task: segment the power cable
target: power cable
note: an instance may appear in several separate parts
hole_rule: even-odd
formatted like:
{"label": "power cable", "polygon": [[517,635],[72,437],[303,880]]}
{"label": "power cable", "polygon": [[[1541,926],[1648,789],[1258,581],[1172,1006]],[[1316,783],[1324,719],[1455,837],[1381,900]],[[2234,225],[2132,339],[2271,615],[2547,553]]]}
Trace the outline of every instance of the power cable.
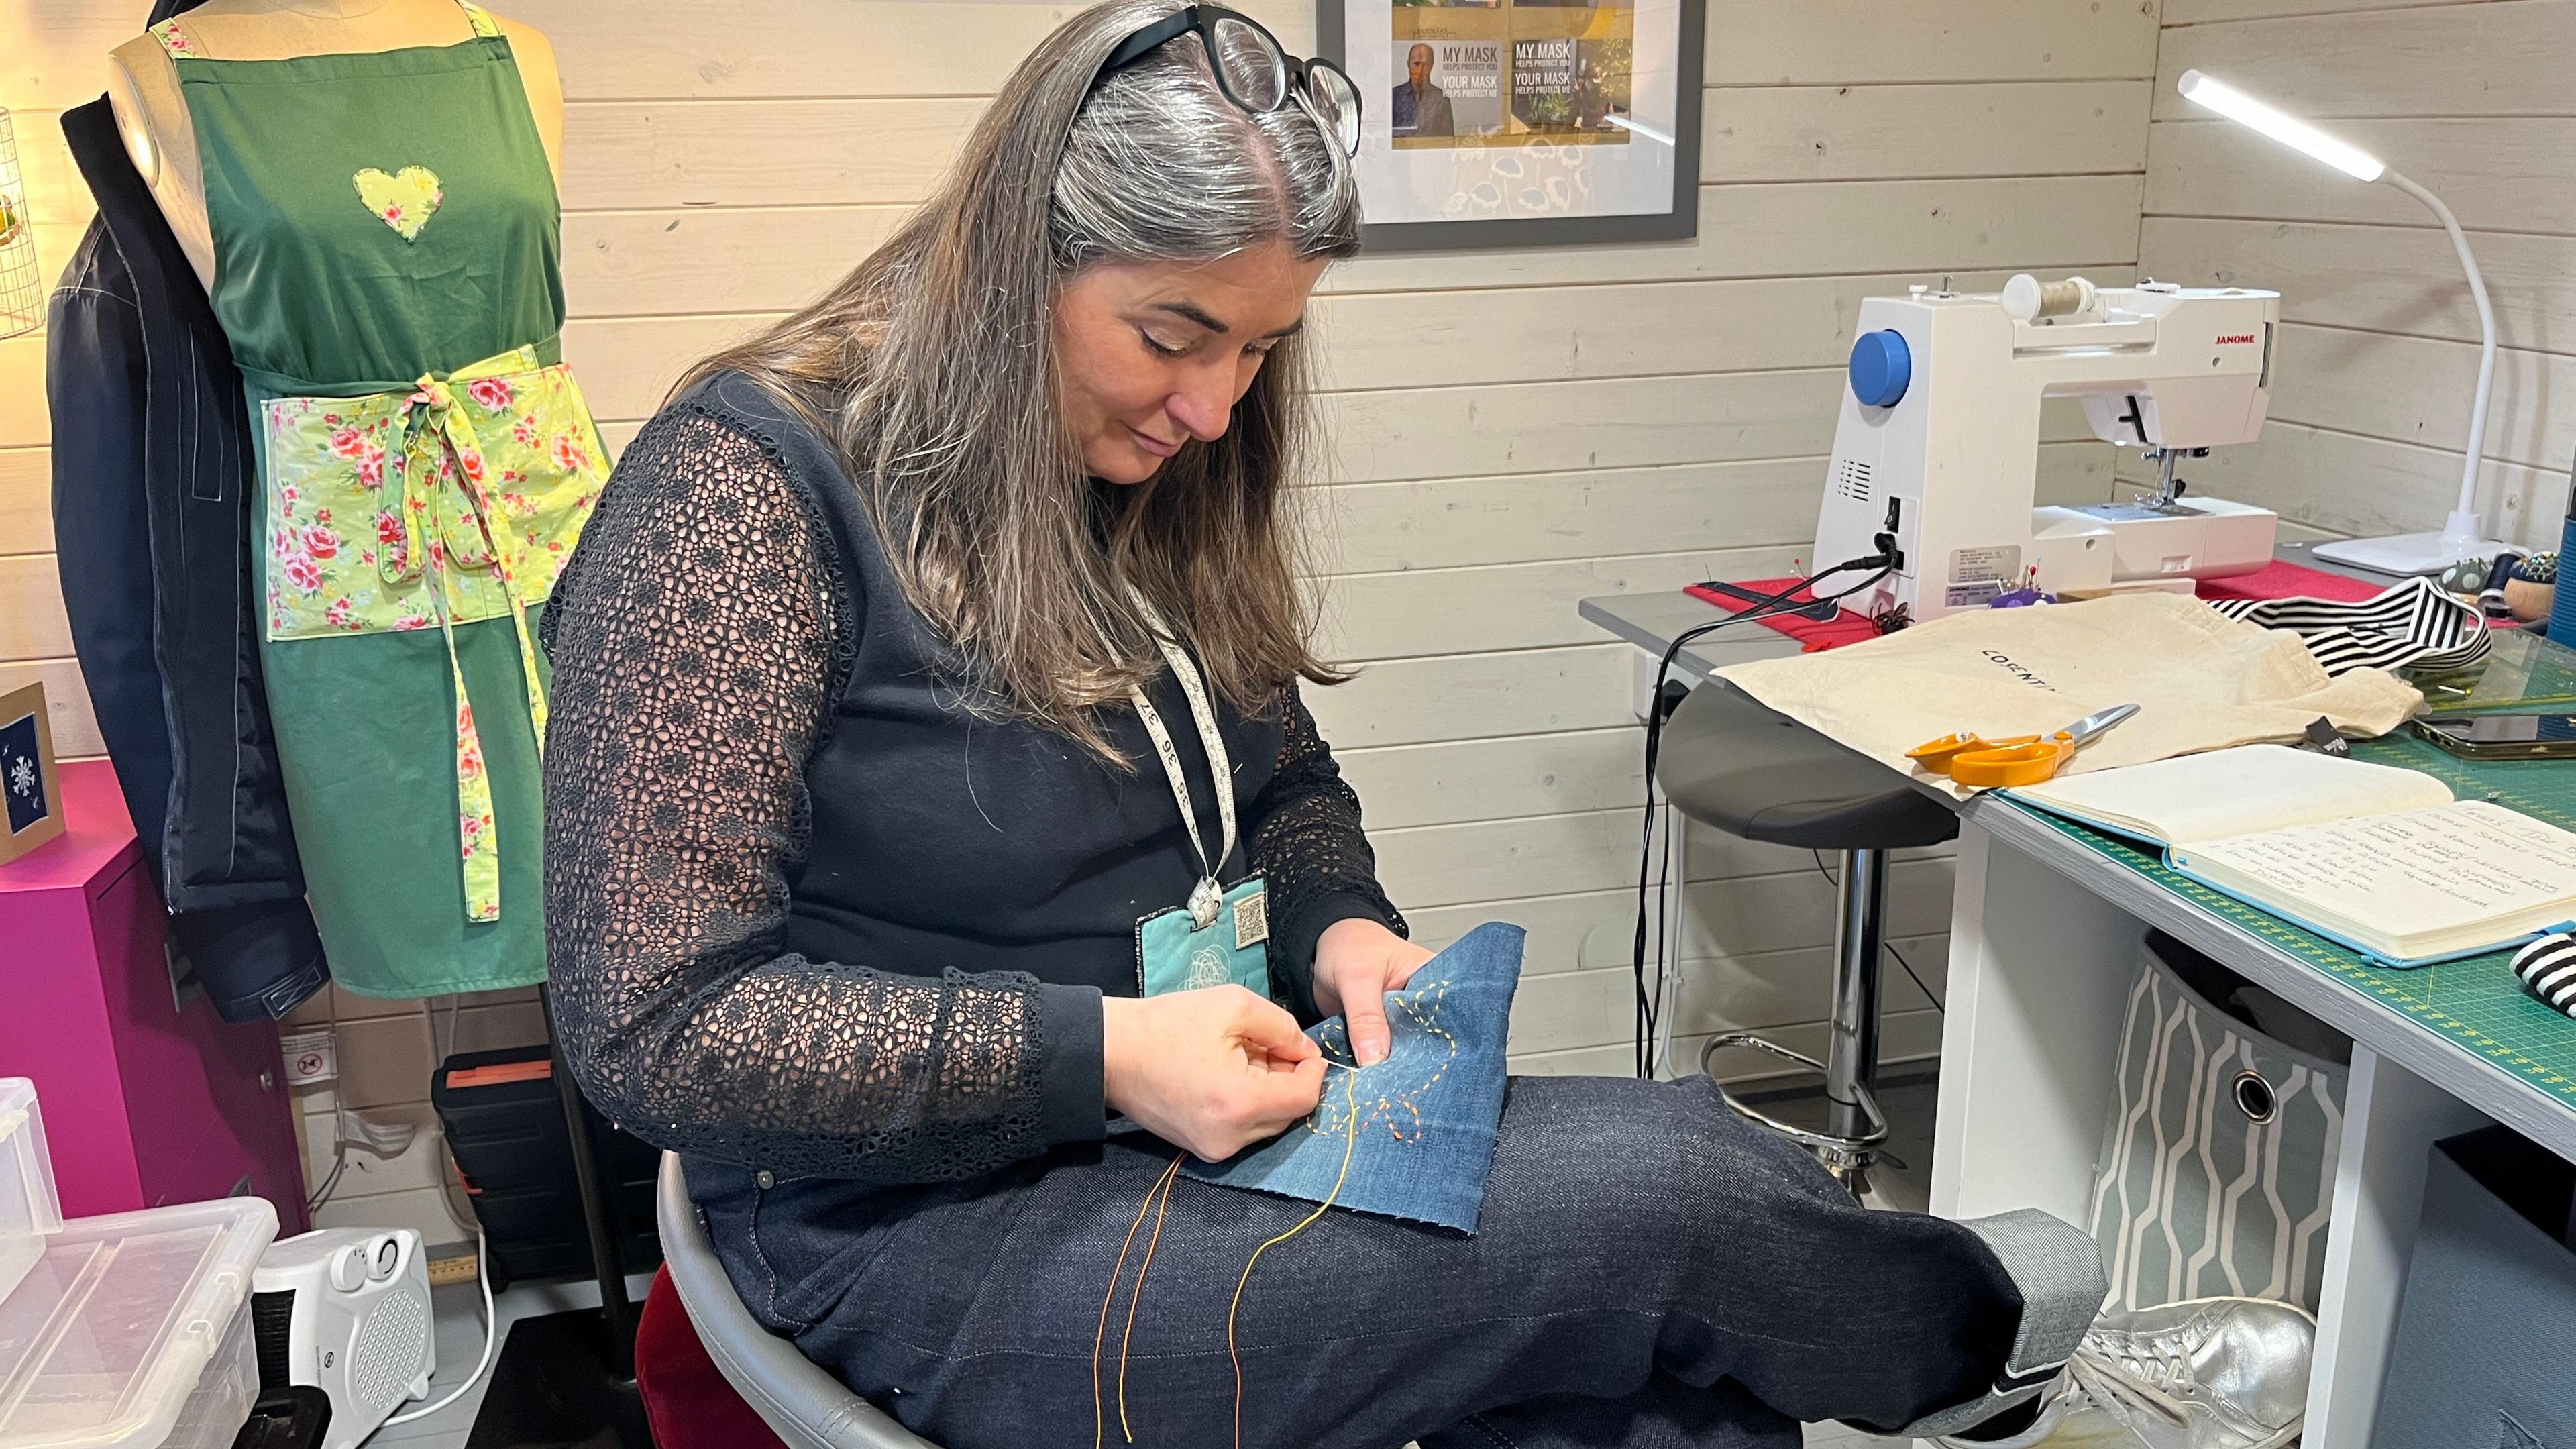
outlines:
{"label": "power cable", "polygon": [[454,1404],[481,1381],[491,1363],[498,1338],[496,1313],[488,1261],[488,1244],[484,1233],[479,1226],[476,1231],[477,1277],[481,1295],[485,1333],[481,1355],[474,1370],[445,1396],[422,1406],[388,1418],[381,1427],[390,1427],[422,1419]]}
{"label": "power cable", "polygon": [[[1680,632],[1668,645],[1661,656],[1649,699],[1644,754],[1646,790],[1632,955],[1636,1043],[1635,1068],[1638,1078],[1652,1077],[1654,1049],[1668,967],[1664,950],[1666,915],[1663,901],[1670,888],[1669,849],[1651,913],[1648,888],[1656,882],[1655,855],[1657,815],[1655,784],[1663,723],[1678,703],[1665,697],[1672,669],[1683,648],[1720,628],[1789,614],[1860,593],[1894,572],[1893,538],[1883,534],[1879,540],[1883,553],[1841,563],[1800,580],[1771,595],[1752,601],[1745,610]],[[1829,577],[1863,569],[1873,570],[1866,579],[1838,592],[1785,607],[1796,594]],[[1647,944],[1650,912],[1656,926],[1654,976],[1650,992],[1647,970]]]}

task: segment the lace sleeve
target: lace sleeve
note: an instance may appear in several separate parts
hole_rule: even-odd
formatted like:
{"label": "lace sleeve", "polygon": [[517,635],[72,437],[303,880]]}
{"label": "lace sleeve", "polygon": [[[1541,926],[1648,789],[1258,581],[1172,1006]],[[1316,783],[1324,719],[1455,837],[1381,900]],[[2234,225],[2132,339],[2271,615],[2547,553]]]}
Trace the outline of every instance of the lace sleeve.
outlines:
{"label": "lace sleeve", "polygon": [[1315,1019],[1311,980],[1314,950],[1321,933],[1337,921],[1354,918],[1375,920],[1402,936],[1408,927],[1376,881],[1374,854],[1363,829],[1359,796],[1345,780],[1293,681],[1282,693],[1283,741],[1274,776],[1247,811],[1251,868],[1266,878],[1273,928],[1271,957],[1279,995],[1303,1020]]}
{"label": "lace sleeve", "polygon": [[835,634],[849,631],[828,538],[786,467],[754,437],[684,406],[648,426],[619,463],[543,623],[555,678],[545,764],[548,934],[554,1004],[566,1054],[587,1096],[619,1123],[659,1146],[792,1173],[903,1182],[960,1178],[1102,1131],[1098,993],[1012,974],[909,976],[784,952],[788,867],[801,858],[809,831],[804,768],[833,688]]}

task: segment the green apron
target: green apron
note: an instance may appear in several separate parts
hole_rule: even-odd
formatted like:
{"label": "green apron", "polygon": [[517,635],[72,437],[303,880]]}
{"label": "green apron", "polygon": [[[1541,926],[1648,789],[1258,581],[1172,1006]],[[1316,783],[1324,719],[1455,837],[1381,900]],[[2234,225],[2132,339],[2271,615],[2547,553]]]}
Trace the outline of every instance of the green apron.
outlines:
{"label": "green apron", "polygon": [[409,997],[524,985],[544,980],[541,766],[545,673],[532,641],[535,619],[605,479],[605,450],[558,350],[563,311],[557,193],[508,40],[479,7],[461,3],[458,44],[274,60],[211,59],[175,20],[152,30],[175,63],[200,155],[215,256],[212,300],[244,377],[259,458],[261,533],[250,568],[264,618],[262,665],[307,890],[335,980],[365,996]]}

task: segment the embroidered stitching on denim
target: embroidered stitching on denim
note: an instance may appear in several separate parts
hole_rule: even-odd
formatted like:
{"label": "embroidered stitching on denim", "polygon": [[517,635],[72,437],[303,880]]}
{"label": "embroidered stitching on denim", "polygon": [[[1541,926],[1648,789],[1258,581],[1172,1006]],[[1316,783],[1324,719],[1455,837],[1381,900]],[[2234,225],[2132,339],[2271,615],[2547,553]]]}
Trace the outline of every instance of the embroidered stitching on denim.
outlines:
{"label": "embroidered stitching on denim", "polygon": [[[1461,1047],[1455,1036],[1439,1026],[1438,1008],[1446,998],[1451,982],[1441,981],[1428,1004],[1400,997],[1392,1003],[1426,1034],[1447,1044],[1448,1054],[1421,1083],[1392,1093],[1380,1092],[1367,1117],[1357,1120],[1351,1128],[1354,1135],[1384,1122],[1391,1136],[1400,1143],[1419,1144],[1428,1130],[1421,1121],[1419,1098],[1437,1084],[1460,1056]],[[1327,1023],[1320,1044],[1333,1059],[1352,1063],[1356,1059],[1348,1044],[1346,1023]],[[1312,1135],[1323,1137],[1340,1135],[1340,1123],[1325,1120],[1333,1110],[1328,1098],[1304,1124]],[[1409,1138],[1394,1119],[1398,1106],[1411,1116],[1415,1132]],[[1367,1069],[1354,1068],[1357,1074]]]}

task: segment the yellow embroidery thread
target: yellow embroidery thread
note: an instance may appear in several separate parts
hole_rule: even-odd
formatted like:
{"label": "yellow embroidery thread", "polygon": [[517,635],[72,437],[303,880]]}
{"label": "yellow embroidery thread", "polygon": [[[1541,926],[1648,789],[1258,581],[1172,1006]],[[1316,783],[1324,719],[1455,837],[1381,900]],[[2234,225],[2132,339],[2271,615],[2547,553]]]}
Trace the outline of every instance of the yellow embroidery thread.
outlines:
{"label": "yellow embroidery thread", "polygon": [[[1423,1037],[1435,1038],[1447,1045],[1448,1054],[1420,1084],[1378,1095],[1367,1120],[1349,1123],[1353,1134],[1384,1124],[1394,1140],[1409,1143],[1420,1142],[1425,1131],[1418,1105],[1419,1097],[1438,1083],[1463,1052],[1460,1042],[1440,1025],[1440,1008],[1450,983],[1443,980],[1422,1003],[1396,997],[1390,1004],[1405,1014]],[[1314,1135],[1326,1138],[1340,1130],[1327,1103],[1308,1119],[1307,1130]],[[1412,1118],[1414,1130],[1410,1137],[1392,1120],[1399,1105]],[[1328,1050],[1351,1054],[1346,1040],[1335,1040],[1328,1028],[1325,1044]]]}
{"label": "yellow embroidery thread", "polygon": [[[1131,1296],[1130,1309],[1122,1340],[1117,1386],[1117,1394],[1122,1431],[1128,1444],[1136,1442],[1130,1424],[1125,1391],[1130,1348],[1137,1311],[1160,1238],[1177,1174],[1168,1169],[1161,1183],[1160,1205],[1156,1211],[1155,1226]],[[1180,1164],[1176,1156],[1174,1168]]]}
{"label": "yellow embroidery thread", "polygon": [[[1095,1428],[1094,1449],[1104,1449],[1106,1405],[1100,1386],[1100,1360],[1105,1349],[1106,1325],[1127,1260],[1148,1212],[1155,1215],[1155,1226],[1135,1282],[1121,1344],[1116,1391],[1122,1434],[1127,1444],[1135,1443],[1125,1390],[1133,1331],[1143,1291],[1167,1216],[1171,1191],[1185,1154],[1180,1154],[1167,1166],[1146,1195],[1126,1237],[1104,1298],[1096,1329],[1092,1365]],[[1268,1249],[1301,1233],[1333,1206],[1346,1182],[1359,1130],[1354,1069],[1345,1072],[1345,1153],[1334,1185],[1323,1202],[1291,1228],[1259,1244],[1251,1255],[1229,1306],[1227,1337],[1235,1384],[1234,1425],[1235,1449],[1241,1449],[1242,1407],[1242,1374],[1235,1329],[1241,1301],[1257,1263]]]}
{"label": "yellow embroidery thread", "polygon": [[1346,1137],[1345,1154],[1335,1184],[1325,1200],[1295,1226],[1259,1245],[1248,1262],[1230,1305],[1227,1324],[1227,1341],[1235,1379],[1234,1449],[1242,1449],[1242,1396],[1243,1380],[1235,1332],[1236,1318],[1244,1291],[1261,1256],[1268,1248],[1295,1236],[1320,1218],[1333,1204],[1346,1181],[1358,1133],[1358,1124],[1354,1082],[1356,1071],[1344,1073],[1346,1102],[1350,1124]]}
{"label": "yellow embroidery thread", "polygon": [[[1100,1449],[1105,1440],[1105,1414],[1100,1385],[1100,1359],[1105,1341],[1106,1323],[1129,1252],[1146,1215],[1153,1207],[1158,1193],[1162,1195],[1181,1164],[1182,1156],[1176,1155],[1146,1195],[1121,1251],[1102,1305],[1092,1358],[1092,1383],[1095,1412],[1095,1430],[1094,1449]],[[1141,1274],[1137,1290],[1141,1293]]]}

